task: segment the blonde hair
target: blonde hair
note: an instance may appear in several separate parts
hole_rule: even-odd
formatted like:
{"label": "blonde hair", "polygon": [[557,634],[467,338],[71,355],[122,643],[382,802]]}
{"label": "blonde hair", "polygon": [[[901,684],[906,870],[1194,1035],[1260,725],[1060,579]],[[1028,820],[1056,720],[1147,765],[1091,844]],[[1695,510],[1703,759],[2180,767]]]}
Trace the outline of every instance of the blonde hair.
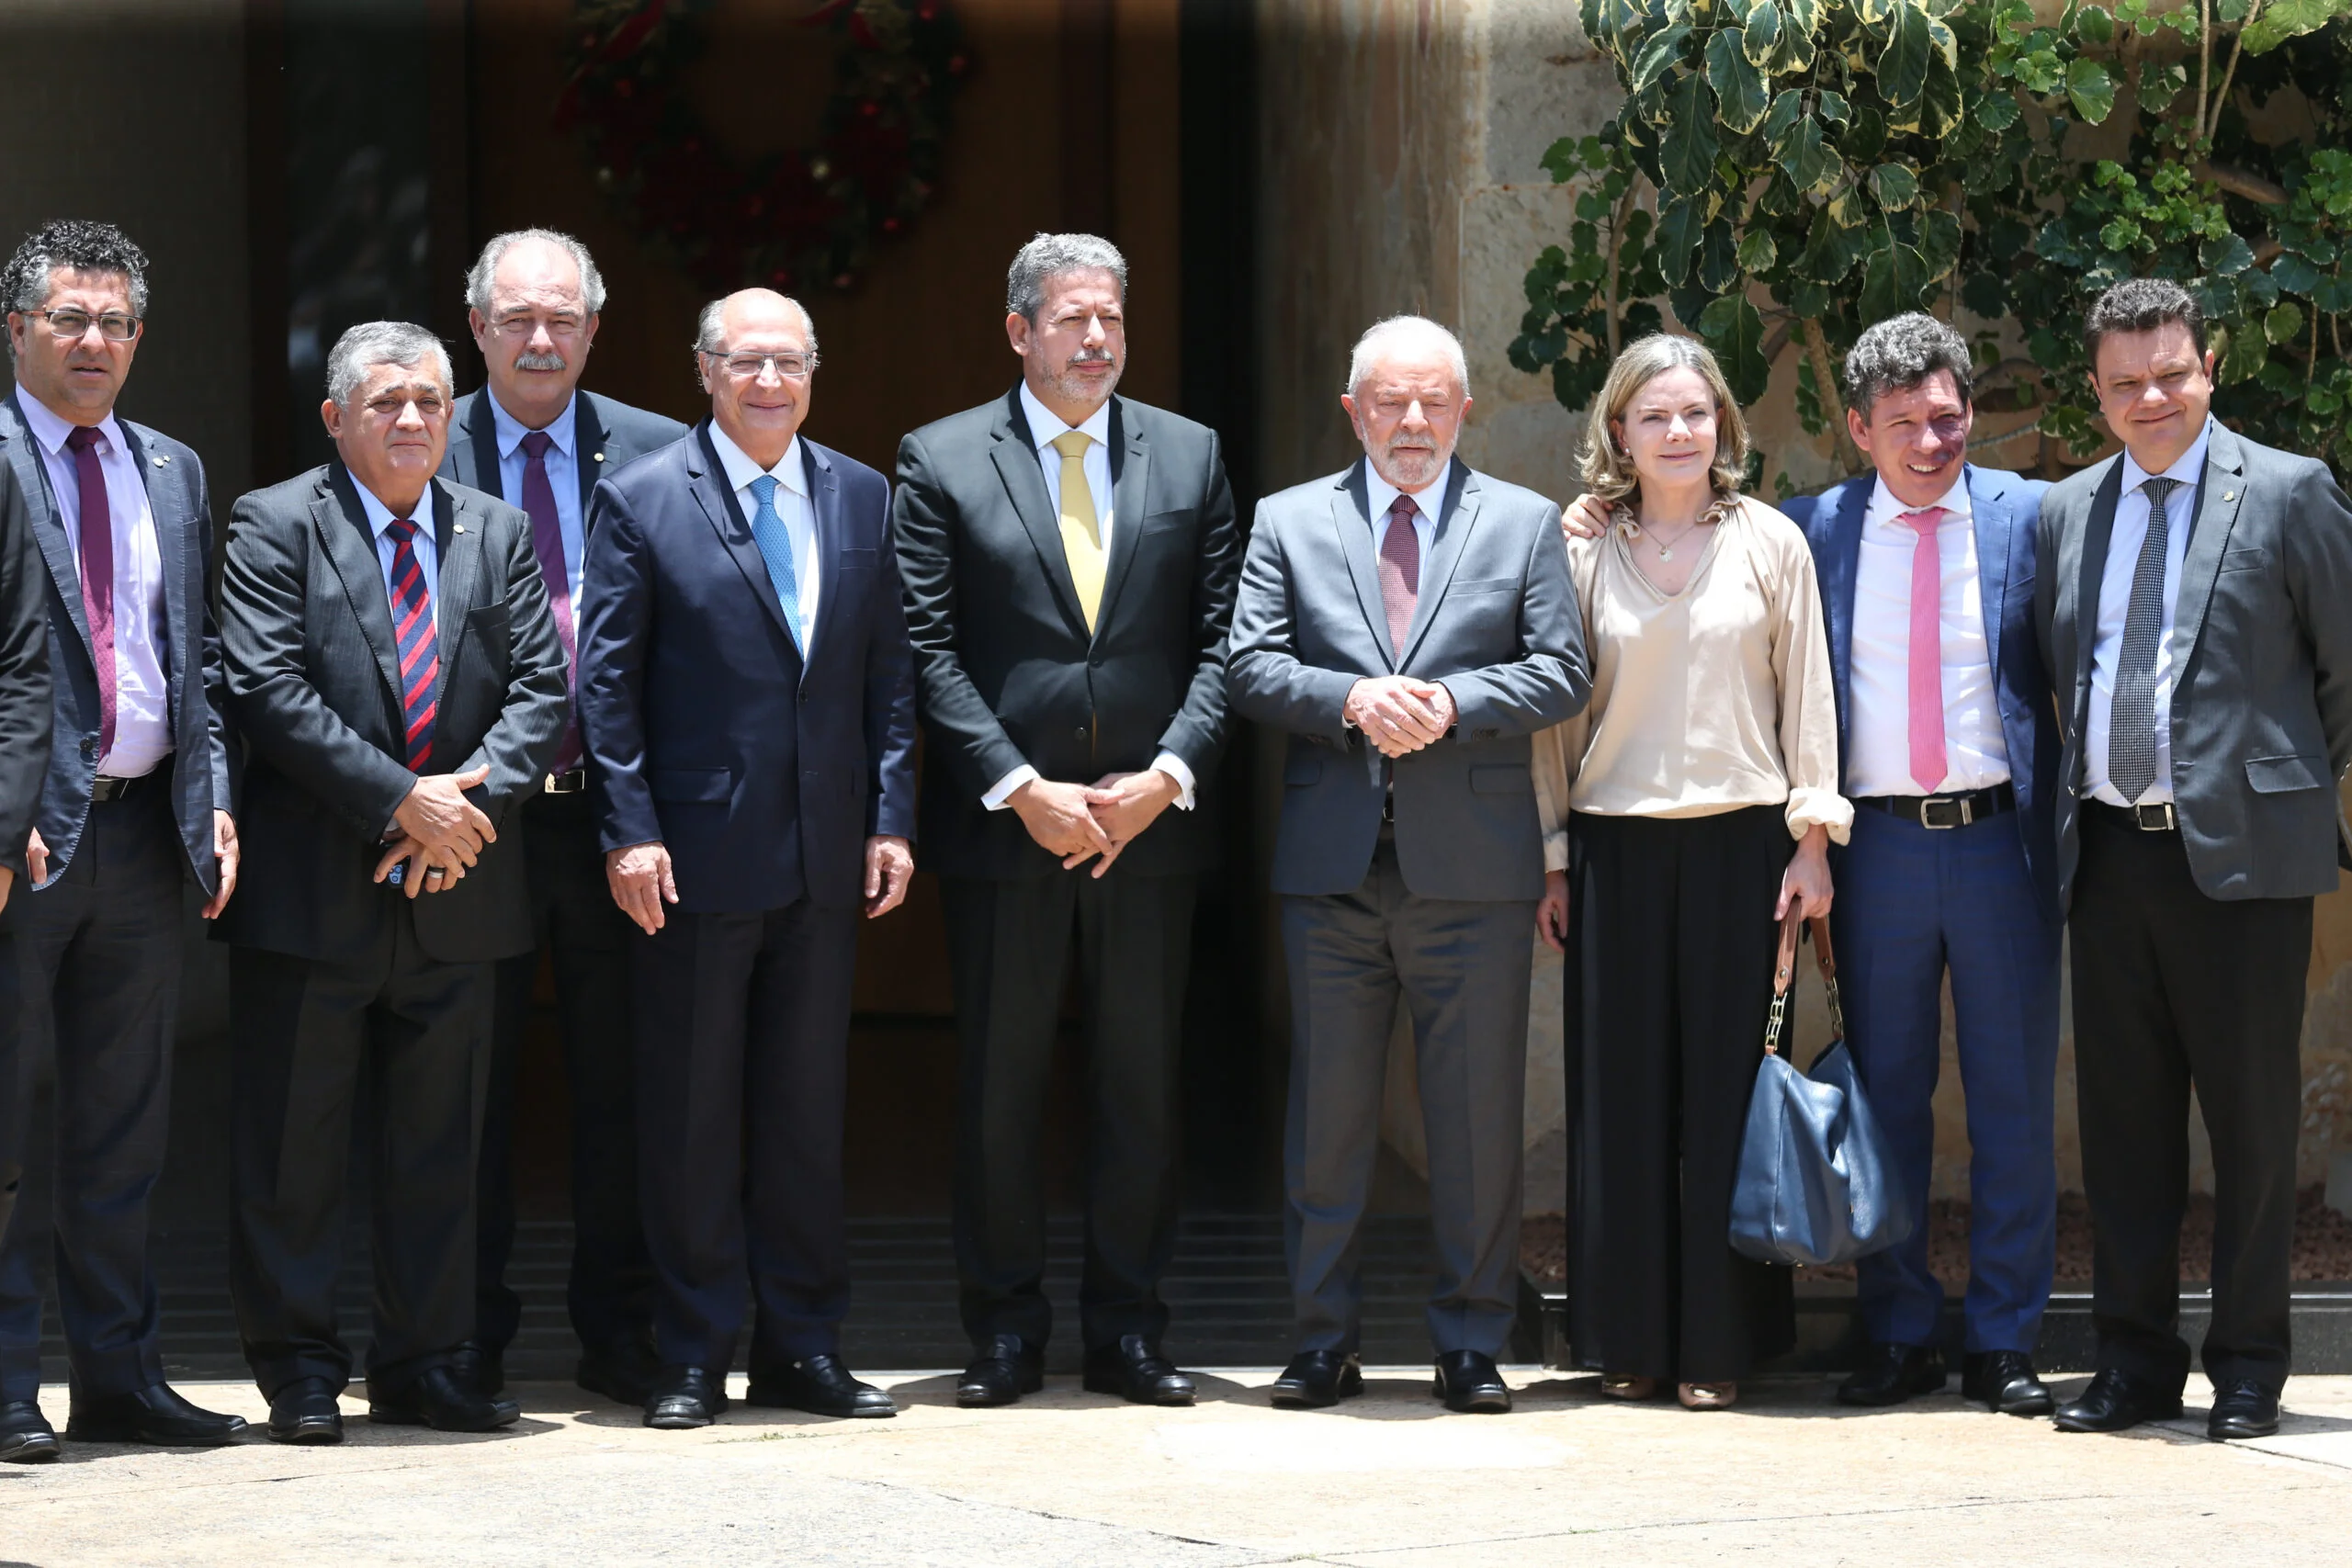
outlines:
{"label": "blonde hair", "polygon": [[1695,370],[1708,386],[1716,406],[1716,451],[1709,473],[1718,502],[1711,511],[1724,511],[1740,494],[1751,442],[1745,419],[1714,355],[1699,340],[1660,333],[1647,335],[1624,347],[1614,362],[1588,416],[1578,475],[1592,492],[1615,511],[1629,511],[1640,480],[1611,428],[1642,389],[1659,374],[1677,368]]}

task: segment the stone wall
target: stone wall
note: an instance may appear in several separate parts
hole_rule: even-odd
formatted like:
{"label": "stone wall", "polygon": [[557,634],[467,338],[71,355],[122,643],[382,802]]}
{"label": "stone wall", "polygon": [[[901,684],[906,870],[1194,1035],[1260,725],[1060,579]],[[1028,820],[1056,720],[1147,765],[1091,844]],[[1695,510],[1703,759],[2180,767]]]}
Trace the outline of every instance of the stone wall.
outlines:
{"label": "stone wall", "polygon": [[[1538,161],[1555,137],[1597,130],[1621,97],[1610,67],[1594,58],[1566,0],[1261,0],[1260,317],[1264,477],[1269,491],[1340,468],[1357,453],[1337,399],[1350,345],[1365,324],[1400,310],[1428,314],[1454,327],[1465,340],[1474,400],[1460,452],[1482,470],[1564,497],[1574,493],[1573,449],[1583,422],[1554,400],[1548,378],[1518,373],[1505,356],[1524,305],[1521,276],[1541,246],[1565,239],[1574,191],[1553,186]],[[2352,897],[2342,891],[2320,901],[2304,1038],[2305,1111],[2297,1166],[2303,1184],[2324,1181],[2331,1152],[2352,1147]],[[1539,945],[1529,1032],[1528,1212],[1559,1209],[1566,1190],[1558,960]],[[1806,442],[1795,425],[1793,356],[1784,356],[1750,422],[1795,489],[1816,489],[1838,475],[1826,440]],[[1947,999],[1935,1193],[1966,1197],[1967,1140]],[[1424,1164],[1408,1030],[1399,1020],[1385,1123],[1391,1143],[1416,1169]],[[2058,1079],[2058,1156],[2062,1189],[2080,1190],[2070,1027],[2062,1041]],[[1808,1054],[1826,1037],[1817,986],[1801,997],[1801,1039]],[[1269,1029],[1287,1029],[1278,953],[1270,959]],[[2192,1128],[2194,1185],[2211,1190],[2211,1157],[2200,1127]],[[1261,781],[1268,819],[1280,793],[1278,772]],[[2032,445],[2007,447],[2001,460],[2030,461]]]}

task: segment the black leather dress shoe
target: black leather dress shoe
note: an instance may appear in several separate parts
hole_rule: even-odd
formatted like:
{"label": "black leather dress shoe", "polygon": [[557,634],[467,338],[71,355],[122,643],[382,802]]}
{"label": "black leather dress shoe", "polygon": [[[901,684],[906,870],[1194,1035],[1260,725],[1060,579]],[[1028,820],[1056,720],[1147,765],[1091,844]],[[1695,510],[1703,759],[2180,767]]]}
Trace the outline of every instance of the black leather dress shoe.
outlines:
{"label": "black leather dress shoe", "polygon": [[339,1388],[323,1377],[307,1377],[281,1388],[271,1399],[266,1435],[275,1441],[290,1444],[336,1444],[343,1441],[345,1434],[339,1402]]}
{"label": "black leather dress shoe", "polygon": [[1940,1352],[1928,1348],[1892,1343],[1872,1344],[1861,1366],[1840,1383],[1836,1394],[1839,1404],[1865,1407],[1883,1407],[1900,1404],[1917,1395],[1941,1392],[1947,1382],[1947,1369]]}
{"label": "black leather dress shoe", "polygon": [[797,1409],[812,1414],[839,1417],[876,1418],[895,1416],[899,1409],[888,1393],[857,1380],[838,1355],[827,1354],[806,1358],[752,1374],[747,1388],[746,1404],[757,1406]]}
{"label": "black leather dress shoe", "polygon": [[2018,1350],[1971,1353],[1963,1359],[1962,1397],[1985,1404],[1991,1411],[2020,1416],[2050,1416],[2054,1407],[2053,1396],[2039,1377],[2029,1355]]}
{"label": "black leather dress shoe", "polygon": [[580,1388],[624,1404],[642,1407],[652,1397],[662,1378],[662,1364],[649,1348],[639,1346],[621,1346],[582,1355],[576,1367],[575,1381]]}
{"label": "black leather dress shoe", "polygon": [[469,1342],[461,1345],[451,1354],[450,1368],[463,1384],[486,1398],[501,1393],[505,1386],[502,1357],[491,1353],[480,1346]]}
{"label": "black leather dress shoe", "polygon": [[137,1392],[107,1395],[75,1395],[65,1436],[70,1440],[179,1447],[209,1447],[231,1444],[248,1424],[242,1416],[210,1412],[196,1406],[162,1382]]}
{"label": "black leather dress shoe", "polygon": [[2208,1436],[2216,1441],[2265,1438],[2275,1434],[2278,1427],[2279,1408],[2278,1395],[2253,1381],[2240,1381],[2218,1391],[2209,1416]]}
{"label": "black leather dress shoe", "polygon": [[1435,1392],[1448,1409],[1459,1413],[1489,1414],[1508,1413],[1512,1408],[1512,1397],[1492,1358],[1476,1351],[1456,1350],[1437,1357]]}
{"label": "black leather dress shoe", "polygon": [[1043,1389],[1042,1349],[1029,1347],[1015,1335],[996,1335],[982,1353],[966,1369],[956,1386],[956,1403],[963,1407],[995,1407],[1013,1404],[1022,1394],[1038,1393]]}
{"label": "black leather dress shoe", "polygon": [[2183,1411],[2178,1391],[2168,1391],[2148,1379],[2110,1368],[2099,1372],[2079,1398],[2055,1410],[2054,1424],[2058,1430],[2069,1432],[2120,1432],[2146,1421],[2177,1418]]}
{"label": "black leather dress shoe", "polygon": [[370,1421],[379,1424],[426,1427],[445,1432],[489,1432],[512,1425],[520,1417],[516,1401],[483,1393],[451,1366],[440,1364],[389,1387],[373,1378],[369,1379]]}
{"label": "black leather dress shoe", "polygon": [[1088,1351],[1083,1367],[1082,1385],[1087,1392],[1113,1394],[1134,1404],[1168,1406],[1191,1406],[1196,1400],[1194,1382],[1160,1354],[1158,1346],[1143,1335],[1126,1335],[1114,1344]]}
{"label": "black leather dress shoe", "polygon": [[0,1403],[0,1461],[22,1463],[49,1462],[58,1459],[61,1450],[59,1439],[35,1401]]}
{"label": "black leather dress shoe", "polygon": [[1363,1384],[1359,1356],[1330,1350],[1310,1350],[1295,1355],[1270,1390],[1271,1404],[1279,1408],[1324,1408],[1363,1393]]}
{"label": "black leather dress shoe", "polygon": [[722,1377],[698,1366],[665,1367],[661,1382],[646,1404],[645,1426],[659,1429],[691,1429],[707,1426],[729,1407]]}

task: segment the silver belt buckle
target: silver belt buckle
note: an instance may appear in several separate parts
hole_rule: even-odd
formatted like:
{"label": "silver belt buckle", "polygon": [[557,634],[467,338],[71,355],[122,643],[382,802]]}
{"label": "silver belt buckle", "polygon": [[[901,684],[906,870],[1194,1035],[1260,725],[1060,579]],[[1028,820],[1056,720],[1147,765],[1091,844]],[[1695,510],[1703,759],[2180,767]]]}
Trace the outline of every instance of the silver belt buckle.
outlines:
{"label": "silver belt buckle", "polygon": [[2136,805],[2131,807],[2139,830],[2151,832],[2175,830],[2177,825],[2175,805],[2171,801]]}
{"label": "silver belt buckle", "polygon": [[[1932,830],[1950,830],[1972,826],[1973,818],[1973,798],[1968,796],[1950,797],[1928,796],[1922,799],[1919,818],[1922,826]],[[1956,820],[1933,821],[1932,814],[1937,807],[1951,807],[1956,813]]]}

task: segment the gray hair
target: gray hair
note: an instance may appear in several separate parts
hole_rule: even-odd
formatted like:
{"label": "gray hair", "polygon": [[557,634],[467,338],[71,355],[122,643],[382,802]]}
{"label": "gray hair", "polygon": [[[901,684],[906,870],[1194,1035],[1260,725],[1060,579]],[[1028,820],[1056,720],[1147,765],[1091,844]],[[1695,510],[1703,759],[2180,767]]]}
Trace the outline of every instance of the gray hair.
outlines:
{"label": "gray hair", "polygon": [[582,305],[587,315],[600,313],[605,300],[605,285],[586,246],[573,236],[546,229],[531,228],[497,234],[486,243],[467,276],[467,297],[469,307],[487,317],[492,311],[492,285],[498,265],[515,244],[537,241],[562,250],[574,261],[580,276]]}
{"label": "gray hair", "polygon": [[1860,335],[1844,361],[1843,374],[1849,403],[1867,424],[1876,400],[1889,392],[1916,389],[1939,371],[1951,373],[1962,401],[1971,401],[1973,390],[1973,363],[1966,341],[1950,325],[1926,313],[1916,311],[1898,315],[1874,324]]}
{"label": "gray hair", "polygon": [[399,321],[375,321],[357,324],[346,330],[336,341],[326,361],[326,389],[329,399],[339,407],[348,408],[352,394],[365,382],[370,370],[384,364],[404,367],[430,362],[446,392],[453,387],[451,360],[440,339],[422,325]]}
{"label": "gray hair", "polygon": [[1123,302],[1128,281],[1126,260],[1117,247],[1105,239],[1087,233],[1050,233],[1040,231],[1020,249],[1010,266],[1007,282],[1007,310],[1035,324],[1037,313],[1044,304],[1046,285],[1055,276],[1083,270],[1107,271],[1114,277]]}
{"label": "gray hair", "polygon": [[[696,353],[716,354],[723,352],[722,320],[729,296],[708,301],[698,314],[695,347]],[[820,357],[817,333],[811,314],[797,299],[787,296],[780,296],[800,317],[807,344],[807,354],[812,369]]]}
{"label": "gray hair", "polygon": [[1466,360],[1460,341],[1452,331],[1433,321],[1417,315],[1399,315],[1382,320],[1366,330],[1353,346],[1345,392],[1352,397],[1387,348],[1411,341],[1438,347],[1448,361],[1459,391],[1468,395]]}

